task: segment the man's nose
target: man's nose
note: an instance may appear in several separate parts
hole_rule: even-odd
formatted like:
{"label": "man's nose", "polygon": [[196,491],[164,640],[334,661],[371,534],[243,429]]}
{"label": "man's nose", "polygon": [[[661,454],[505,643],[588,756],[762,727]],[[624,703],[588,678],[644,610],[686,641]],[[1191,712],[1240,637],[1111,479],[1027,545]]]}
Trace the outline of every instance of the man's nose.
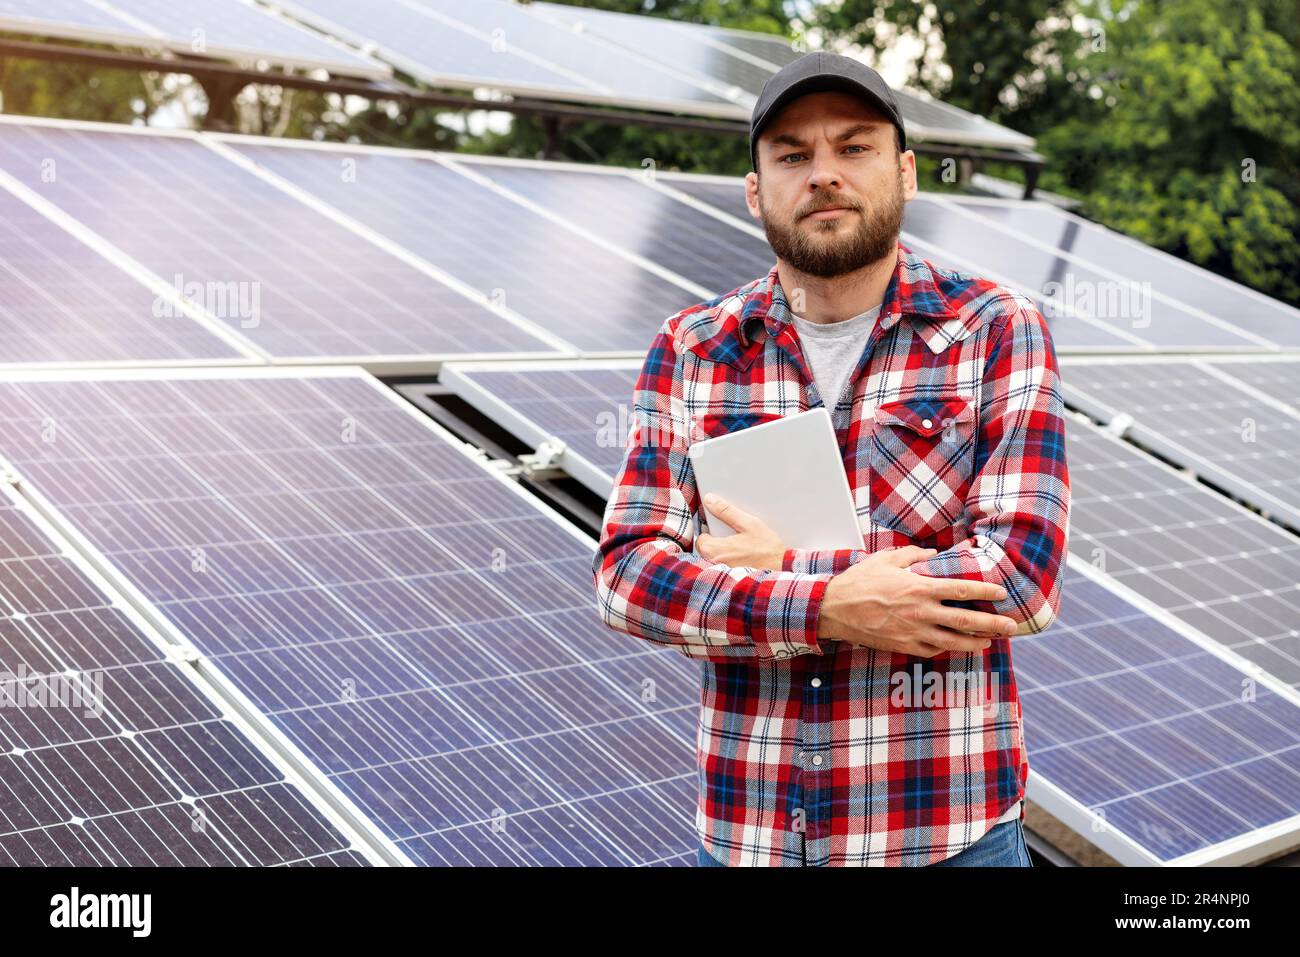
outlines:
{"label": "man's nose", "polygon": [[842,187],[842,177],[834,161],[834,157],[819,153],[815,155],[809,171],[808,184],[810,192],[814,192],[822,188],[837,190]]}

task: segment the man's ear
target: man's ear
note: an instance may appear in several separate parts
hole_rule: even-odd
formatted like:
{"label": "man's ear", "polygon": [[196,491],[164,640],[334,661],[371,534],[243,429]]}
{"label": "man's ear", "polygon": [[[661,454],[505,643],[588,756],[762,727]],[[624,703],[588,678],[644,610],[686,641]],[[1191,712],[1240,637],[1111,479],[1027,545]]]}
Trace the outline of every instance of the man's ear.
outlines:
{"label": "man's ear", "polygon": [[918,190],[915,153],[911,150],[906,150],[900,156],[900,174],[902,178],[903,193],[905,201],[911,201],[917,194]]}
{"label": "man's ear", "polygon": [[757,172],[751,171],[746,176],[746,198],[747,206],[752,217],[756,220],[761,221],[761,212],[758,199],[759,178]]}

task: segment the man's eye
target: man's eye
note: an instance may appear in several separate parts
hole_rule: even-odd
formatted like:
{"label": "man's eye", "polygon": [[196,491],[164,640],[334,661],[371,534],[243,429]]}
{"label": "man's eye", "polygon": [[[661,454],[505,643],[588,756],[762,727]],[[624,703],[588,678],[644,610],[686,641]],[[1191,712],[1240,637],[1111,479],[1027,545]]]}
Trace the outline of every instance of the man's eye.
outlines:
{"label": "man's eye", "polygon": [[794,159],[802,158],[805,154],[799,154],[787,154],[781,158],[780,162],[784,163],[789,160]]}
{"label": "man's eye", "polygon": [[864,151],[868,149],[868,147],[861,145],[851,145],[845,148],[850,151],[854,150],[860,150]]}

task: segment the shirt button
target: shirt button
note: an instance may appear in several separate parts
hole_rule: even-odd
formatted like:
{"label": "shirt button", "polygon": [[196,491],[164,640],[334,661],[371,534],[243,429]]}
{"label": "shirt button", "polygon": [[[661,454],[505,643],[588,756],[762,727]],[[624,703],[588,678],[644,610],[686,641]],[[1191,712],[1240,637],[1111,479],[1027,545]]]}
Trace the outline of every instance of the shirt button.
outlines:
{"label": "shirt button", "polygon": [[933,425],[932,420],[927,418],[922,421],[922,426],[926,429],[930,429]]}
{"label": "shirt button", "polygon": [[812,688],[820,688],[822,684],[821,678],[817,677],[813,677],[810,682]]}
{"label": "shirt button", "polygon": [[823,762],[823,757],[819,754],[812,757],[811,761],[814,766],[820,766]]}

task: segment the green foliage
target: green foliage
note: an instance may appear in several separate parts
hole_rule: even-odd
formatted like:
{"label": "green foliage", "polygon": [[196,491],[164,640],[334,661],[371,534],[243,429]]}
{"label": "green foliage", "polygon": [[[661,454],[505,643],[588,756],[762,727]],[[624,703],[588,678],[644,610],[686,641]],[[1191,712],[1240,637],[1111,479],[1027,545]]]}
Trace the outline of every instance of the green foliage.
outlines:
{"label": "green foliage", "polygon": [[49,61],[0,57],[0,95],[5,113],[47,116],[64,116],[96,121],[129,123],[146,115],[151,105],[151,94],[142,76],[138,74]]}
{"label": "green foliage", "polygon": [[1085,212],[1101,222],[1290,302],[1300,302],[1300,77],[1294,6],[1257,0],[1154,0],[1135,6],[1127,17],[1115,17],[1099,2],[1087,8],[1101,26],[1099,48],[1079,57],[1071,98],[1079,109],[1039,137],[1039,149],[1050,158],[1044,186],[1061,187],[1083,197]]}
{"label": "green foliage", "polygon": [[1051,75],[1038,75],[1033,66],[1053,57],[1060,45],[1073,43],[1073,32],[1065,16],[1070,0],[947,0],[934,6],[912,0],[845,0],[816,7],[812,23],[828,32],[838,42],[848,42],[880,56],[901,39],[912,43],[921,51],[912,64],[909,84],[955,105],[1019,129],[1018,117],[1032,117],[1037,103],[1052,92]]}

